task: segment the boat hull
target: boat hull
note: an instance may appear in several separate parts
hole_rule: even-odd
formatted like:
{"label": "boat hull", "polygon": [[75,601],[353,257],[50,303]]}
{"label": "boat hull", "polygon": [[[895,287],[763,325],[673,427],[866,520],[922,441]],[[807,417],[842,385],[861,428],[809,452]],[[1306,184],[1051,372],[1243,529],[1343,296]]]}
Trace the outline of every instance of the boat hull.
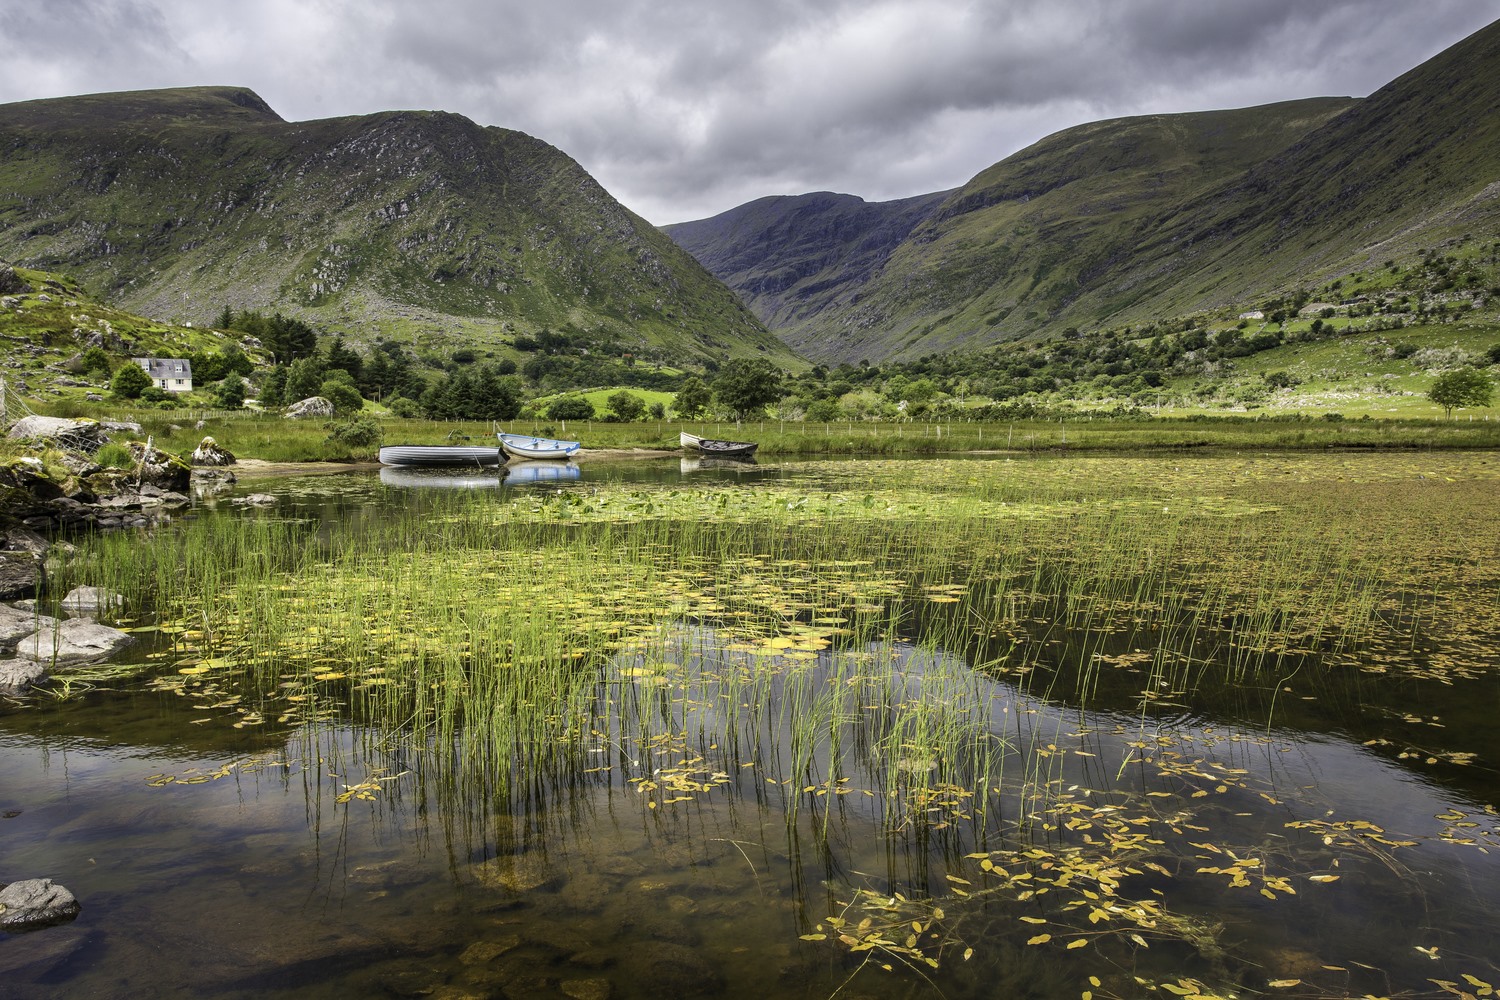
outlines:
{"label": "boat hull", "polygon": [[753,456],[758,447],[758,443],[721,440],[704,438],[685,432],[680,432],[679,437],[681,445],[685,448],[698,451],[707,456],[745,458]]}
{"label": "boat hull", "polygon": [[382,465],[398,466],[498,466],[502,461],[500,448],[465,446],[438,446],[396,445],[379,448],[379,460]]}

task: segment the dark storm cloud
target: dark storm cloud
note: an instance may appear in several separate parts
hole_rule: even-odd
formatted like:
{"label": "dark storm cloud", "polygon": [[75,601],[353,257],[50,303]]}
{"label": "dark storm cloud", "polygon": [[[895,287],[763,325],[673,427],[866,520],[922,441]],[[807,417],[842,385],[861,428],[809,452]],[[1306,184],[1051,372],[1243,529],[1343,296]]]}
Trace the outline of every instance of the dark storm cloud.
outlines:
{"label": "dark storm cloud", "polygon": [[252,86],[289,120],[363,113],[393,108],[438,108],[537,135],[573,155],[621,200],[657,223],[700,217],[766,194],[832,189],[883,200],[957,186],[985,167],[1053,131],[1101,118],[1243,106],[1311,96],[1366,94],[1486,24],[1495,15],[1490,0],[1324,0],[1237,0],[771,0],[734,4],[684,0],[423,0],[267,0],[230,6],[189,0],[69,1],[0,16],[0,39],[21,57],[0,63],[0,100],[199,83]]}

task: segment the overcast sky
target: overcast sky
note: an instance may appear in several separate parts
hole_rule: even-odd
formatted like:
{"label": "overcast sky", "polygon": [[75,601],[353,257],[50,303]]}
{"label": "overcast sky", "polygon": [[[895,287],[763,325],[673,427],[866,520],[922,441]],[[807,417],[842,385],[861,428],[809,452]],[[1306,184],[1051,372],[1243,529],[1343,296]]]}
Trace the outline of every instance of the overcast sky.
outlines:
{"label": "overcast sky", "polygon": [[990,164],[1061,128],[1117,116],[1241,107],[1311,96],[1364,96],[1495,19],[1492,0],[740,0],[54,0],[0,5],[0,103],[87,93],[213,84],[250,86],[288,121],[403,109],[439,109],[539,136],[574,157],[622,202],[657,225],[705,217],[763,195],[832,190],[881,201],[956,187]]}

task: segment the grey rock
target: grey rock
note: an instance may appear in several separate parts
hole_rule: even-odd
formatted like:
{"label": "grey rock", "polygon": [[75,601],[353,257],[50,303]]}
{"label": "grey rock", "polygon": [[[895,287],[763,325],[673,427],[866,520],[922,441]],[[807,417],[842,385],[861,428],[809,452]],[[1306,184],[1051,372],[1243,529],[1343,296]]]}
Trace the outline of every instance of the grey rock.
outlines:
{"label": "grey rock", "polygon": [[123,605],[123,594],[90,586],[81,586],[75,588],[64,597],[61,603],[62,610],[74,615],[95,614],[100,611],[119,607]]}
{"label": "grey rock", "polygon": [[5,532],[3,542],[0,547],[7,550],[31,552],[36,555],[45,555],[52,547],[52,543],[35,531],[20,527],[14,527]]}
{"label": "grey rock", "polygon": [[235,463],[235,456],[217,443],[213,437],[205,436],[192,454],[191,463],[196,466],[227,466]]}
{"label": "grey rock", "polygon": [[334,416],[334,406],[327,398],[315,396],[296,402],[285,409],[285,416],[289,419],[325,418]]}
{"label": "grey rock", "polygon": [[45,679],[47,675],[45,666],[33,660],[21,658],[0,660],[0,692],[19,692]]}
{"label": "grey rock", "polygon": [[61,621],[51,628],[44,628],[19,640],[16,655],[50,665],[62,666],[88,663],[106,659],[134,642],[133,637],[119,630],[107,627],[87,619],[80,618]]}
{"label": "grey rock", "polygon": [[10,429],[7,436],[11,439],[45,442],[92,453],[104,442],[103,428],[97,421],[33,415],[29,415],[17,421]]}
{"label": "grey rock", "polygon": [[12,883],[0,890],[0,929],[10,932],[37,929],[72,920],[82,908],[72,893],[64,887],[56,884],[50,879],[31,879]]}
{"label": "grey rock", "polygon": [[44,629],[56,627],[57,620],[45,615],[40,615],[32,608],[24,609],[0,604],[0,646],[9,647],[22,638]]}
{"label": "grey rock", "polygon": [[42,561],[36,554],[26,552],[0,551],[0,600],[35,596],[44,578],[44,569]]}

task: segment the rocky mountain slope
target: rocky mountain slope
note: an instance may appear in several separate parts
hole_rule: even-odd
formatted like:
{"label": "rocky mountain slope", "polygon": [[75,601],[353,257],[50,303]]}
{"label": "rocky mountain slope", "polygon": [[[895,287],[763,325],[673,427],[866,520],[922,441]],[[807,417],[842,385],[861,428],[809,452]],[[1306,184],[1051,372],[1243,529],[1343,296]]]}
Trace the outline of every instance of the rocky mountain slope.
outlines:
{"label": "rocky mountain slope", "polygon": [[0,256],[19,264],[73,274],[103,299],[136,312],[182,322],[209,323],[225,306],[283,311],[362,344],[387,336],[423,350],[480,345],[502,347],[516,336],[551,328],[600,351],[689,361],[738,355],[790,360],[790,355],[724,286],[656,229],[620,205],[572,159],[540,139],[440,112],[401,111],[309,122],[286,122],[248,89],[207,87],[43,100],[0,106]]}

